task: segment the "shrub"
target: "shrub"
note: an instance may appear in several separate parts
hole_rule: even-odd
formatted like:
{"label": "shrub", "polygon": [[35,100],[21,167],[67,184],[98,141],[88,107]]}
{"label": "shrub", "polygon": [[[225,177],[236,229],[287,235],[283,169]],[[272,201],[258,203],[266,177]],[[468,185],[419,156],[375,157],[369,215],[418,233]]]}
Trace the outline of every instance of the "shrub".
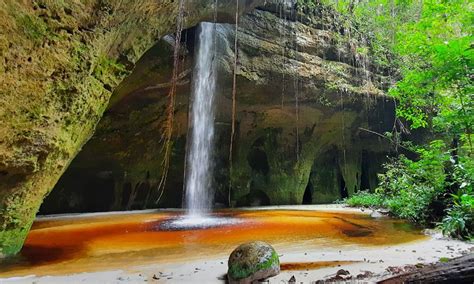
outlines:
{"label": "shrub", "polygon": [[456,205],[452,207],[447,210],[447,215],[443,219],[439,226],[442,230],[443,234],[458,238],[467,239],[472,239],[473,217],[472,207],[470,207],[465,204],[461,205]]}
{"label": "shrub", "polygon": [[[442,141],[433,141],[428,147],[414,149],[420,156],[415,162],[402,155],[384,165],[386,172],[379,175],[379,185],[374,194],[362,190],[344,201],[350,206],[373,207],[383,207],[389,209],[392,215],[425,225],[438,221],[438,225],[444,234],[459,238],[472,239],[474,226],[474,162],[467,156],[460,156],[458,161],[453,160]],[[456,193],[452,195],[453,189]]]}
{"label": "shrub", "polygon": [[382,195],[376,193],[372,193],[365,191],[359,191],[352,196],[346,199],[344,202],[350,206],[359,207],[374,207],[376,208],[383,207],[384,201],[384,199]]}
{"label": "shrub", "polygon": [[446,235],[458,238],[469,239],[473,239],[474,229],[474,196],[473,183],[474,173],[471,160],[461,160],[461,162],[455,166],[452,183],[449,185],[460,185],[457,193],[452,195],[452,206],[446,210],[446,215],[440,224],[439,222],[439,227],[443,232]]}
{"label": "shrub", "polygon": [[379,185],[375,192],[384,196],[385,200],[384,205],[397,217],[408,219],[413,222],[425,224],[436,218],[433,206],[444,193],[446,189],[446,182],[445,165],[449,158],[448,152],[445,149],[445,144],[439,140],[434,140],[427,148],[416,148],[419,157],[415,162],[402,155],[395,159],[384,165],[386,172],[379,175]]}

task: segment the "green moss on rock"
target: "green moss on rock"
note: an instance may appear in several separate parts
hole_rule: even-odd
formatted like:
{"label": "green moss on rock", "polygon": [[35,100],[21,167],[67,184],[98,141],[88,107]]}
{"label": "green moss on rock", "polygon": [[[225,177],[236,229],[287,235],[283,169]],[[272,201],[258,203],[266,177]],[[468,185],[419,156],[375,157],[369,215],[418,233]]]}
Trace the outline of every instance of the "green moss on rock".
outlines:
{"label": "green moss on rock", "polygon": [[230,283],[250,283],[255,280],[263,279],[277,275],[280,271],[280,263],[278,255],[271,245],[260,241],[251,242],[243,244],[236,248],[230,255],[228,263],[228,278]]}

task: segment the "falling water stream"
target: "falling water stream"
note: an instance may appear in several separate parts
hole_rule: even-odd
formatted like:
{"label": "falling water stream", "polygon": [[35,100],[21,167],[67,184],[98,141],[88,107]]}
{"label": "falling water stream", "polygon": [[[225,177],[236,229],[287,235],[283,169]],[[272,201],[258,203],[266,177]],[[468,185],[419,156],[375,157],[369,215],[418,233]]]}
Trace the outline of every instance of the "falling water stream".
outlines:
{"label": "falling water stream", "polygon": [[216,83],[215,68],[213,57],[215,53],[215,43],[214,38],[215,28],[213,23],[201,23],[199,27],[199,36],[198,40],[193,79],[192,102],[190,113],[190,125],[191,125],[187,155],[187,160],[185,198],[185,205],[188,211],[189,217],[200,217],[210,209],[212,204],[211,178],[212,166],[211,157],[214,133],[214,113],[213,109]]}
{"label": "falling water stream", "polygon": [[216,217],[210,214],[213,202],[212,178],[213,166],[212,156],[214,133],[214,103],[216,84],[215,62],[214,58],[216,54],[216,24],[203,22],[198,27],[198,38],[196,48],[191,99],[192,100],[189,117],[190,130],[186,158],[186,169],[185,206],[188,212],[185,216],[175,219],[170,219],[159,226],[163,229],[183,229],[204,228],[239,223],[238,219],[230,217]]}
{"label": "falling water stream", "polygon": [[216,24],[203,22],[198,26],[198,36],[196,46],[191,98],[191,104],[189,116],[189,131],[186,155],[185,186],[184,204],[186,209],[186,215],[169,219],[161,224],[160,228],[166,230],[173,230],[206,228],[238,223],[242,222],[236,218],[219,216],[218,218],[209,211],[212,209],[214,192],[212,185],[213,162],[212,158],[214,134],[214,101],[216,89],[216,69],[215,65],[217,28]]}

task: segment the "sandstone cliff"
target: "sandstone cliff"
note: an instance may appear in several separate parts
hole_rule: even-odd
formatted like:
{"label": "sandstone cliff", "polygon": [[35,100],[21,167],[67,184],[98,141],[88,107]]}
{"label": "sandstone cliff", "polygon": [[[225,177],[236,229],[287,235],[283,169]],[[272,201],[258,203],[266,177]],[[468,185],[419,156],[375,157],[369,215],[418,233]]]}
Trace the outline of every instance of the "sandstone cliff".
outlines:
{"label": "sandstone cliff", "polygon": [[[365,129],[382,133],[393,128],[394,104],[382,92],[389,83],[386,70],[377,68],[362,35],[335,12],[323,6],[299,14],[292,5],[279,5],[269,2],[241,18],[238,35],[239,47],[237,86],[237,134],[235,138],[234,158],[230,172],[228,158],[231,116],[232,71],[235,53],[233,47],[235,36],[233,25],[221,24],[217,26],[219,50],[216,57],[218,61],[217,135],[215,157],[215,181],[216,201],[224,206],[243,206],[265,204],[327,203],[349,195],[360,189],[374,188],[376,181],[376,173],[391,150],[389,144]],[[156,205],[157,184],[162,173],[161,163],[163,158],[161,133],[172,66],[172,40],[164,38],[143,56],[133,72],[115,91],[110,105],[92,138],[68,169],[43,207],[43,213],[99,211],[181,206],[188,112],[195,28],[184,31],[182,58],[184,64],[180,75],[172,160],[170,173],[163,197]]]}

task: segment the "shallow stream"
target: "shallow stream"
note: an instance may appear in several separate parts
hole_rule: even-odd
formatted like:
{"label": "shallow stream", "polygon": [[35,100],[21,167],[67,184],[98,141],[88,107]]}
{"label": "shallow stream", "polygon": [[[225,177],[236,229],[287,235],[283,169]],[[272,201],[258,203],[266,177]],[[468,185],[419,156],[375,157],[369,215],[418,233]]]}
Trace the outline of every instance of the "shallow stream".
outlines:
{"label": "shallow stream", "polygon": [[74,273],[121,269],[132,269],[141,265],[180,262],[200,259],[204,260],[217,256],[228,255],[240,243],[252,240],[263,240],[273,245],[278,250],[330,248],[385,246],[418,240],[425,238],[419,231],[403,221],[386,218],[373,218],[368,215],[353,213],[297,210],[221,210],[213,213],[207,221],[195,223],[182,220],[184,212],[178,211],[167,211],[84,215],[41,218],[36,221],[19,256],[3,261],[0,266],[0,277],[35,275],[60,275]]}

